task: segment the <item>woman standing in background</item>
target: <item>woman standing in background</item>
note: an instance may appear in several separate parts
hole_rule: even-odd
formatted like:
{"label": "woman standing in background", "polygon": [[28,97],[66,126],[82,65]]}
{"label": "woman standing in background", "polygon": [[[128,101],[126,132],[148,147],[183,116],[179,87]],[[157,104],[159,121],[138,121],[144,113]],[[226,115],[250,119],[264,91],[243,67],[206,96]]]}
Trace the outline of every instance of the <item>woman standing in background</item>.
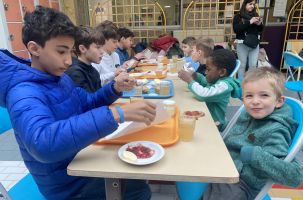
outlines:
{"label": "woman standing in background", "polygon": [[256,67],[257,63],[259,48],[259,44],[260,34],[263,29],[262,17],[261,19],[256,11],[256,0],[244,0],[240,9],[240,12],[234,16],[233,23],[233,29],[236,34],[236,40],[237,46],[236,46],[238,58],[241,62],[240,68],[238,72],[238,78],[242,80],[244,76],[245,70],[248,62],[249,68]]}

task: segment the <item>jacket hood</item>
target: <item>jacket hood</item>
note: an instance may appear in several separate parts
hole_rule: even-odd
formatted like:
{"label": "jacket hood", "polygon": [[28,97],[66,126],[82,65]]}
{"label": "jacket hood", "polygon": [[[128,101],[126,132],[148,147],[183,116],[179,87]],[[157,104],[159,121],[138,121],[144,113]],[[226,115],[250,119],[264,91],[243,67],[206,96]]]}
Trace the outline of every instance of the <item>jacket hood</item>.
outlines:
{"label": "jacket hood", "polygon": [[266,117],[266,119],[271,120],[277,121],[278,122],[284,126],[288,128],[288,129],[291,134],[291,138],[293,138],[296,132],[298,126],[298,122],[296,122],[293,118],[293,111],[290,106],[285,103],[281,108],[275,109],[273,113],[270,115]]}
{"label": "jacket hood", "polygon": [[0,49],[0,106],[5,107],[6,107],[6,97],[9,90],[18,84],[24,82],[28,81],[33,82],[46,82],[52,80],[60,78],[58,77],[52,76],[48,74],[38,70],[30,67],[31,63],[31,60],[18,57],[12,54],[7,50],[3,49]]}
{"label": "jacket hood", "polygon": [[227,77],[224,79],[225,83],[226,81],[228,85],[229,84],[230,87],[234,89],[231,92],[231,97],[236,98],[237,98],[241,99],[242,97],[242,93],[241,84],[239,80],[232,77]]}

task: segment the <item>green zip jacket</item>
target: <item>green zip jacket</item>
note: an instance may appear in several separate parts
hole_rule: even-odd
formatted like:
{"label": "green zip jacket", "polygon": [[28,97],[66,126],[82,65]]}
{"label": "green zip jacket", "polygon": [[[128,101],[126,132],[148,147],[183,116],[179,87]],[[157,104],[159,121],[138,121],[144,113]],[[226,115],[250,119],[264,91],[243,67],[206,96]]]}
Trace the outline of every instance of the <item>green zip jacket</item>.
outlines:
{"label": "green zip jacket", "polygon": [[219,79],[214,83],[208,83],[203,75],[197,72],[194,80],[187,85],[189,89],[195,96],[197,100],[206,102],[206,104],[211,114],[214,121],[219,121],[221,125],[225,125],[225,115],[227,106],[229,102],[229,97],[240,98],[241,96],[241,89],[239,81],[231,77],[224,77]]}
{"label": "green zip jacket", "polygon": [[248,113],[244,112],[240,115],[235,125],[225,139],[225,143],[234,162],[240,175],[240,178],[246,182],[251,188],[257,189],[261,189],[268,179],[272,179],[273,182],[294,187],[299,186],[302,181],[302,170],[299,164],[295,160],[292,162],[287,162],[283,160],[287,155],[289,147],[298,125],[292,118],[292,110],[288,105],[284,104],[281,108],[275,109],[273,113],[262,119],[253,119]]}

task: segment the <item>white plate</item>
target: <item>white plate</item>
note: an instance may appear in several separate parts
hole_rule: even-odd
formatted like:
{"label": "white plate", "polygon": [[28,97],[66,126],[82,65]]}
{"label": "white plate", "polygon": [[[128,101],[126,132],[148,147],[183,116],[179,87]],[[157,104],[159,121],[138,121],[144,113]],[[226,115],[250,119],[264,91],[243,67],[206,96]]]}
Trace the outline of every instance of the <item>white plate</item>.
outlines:
{"label": "white plate", "polygon": [[[121,160],[128,163],[136,165],[145,165],[153,163],[158,161],[164,156],[165,152],[164,148],[160,145],[156,143],[148,141],[135,141],[126,144],[121,147],[120,148],[118,151],[118,155]],[[134,146],[139,144],[143,144],[141,145],[148,147],[156,152],[154,154],[152,157],[143,159],[138,159],[134,161],[124,158],[123,153],[128,147],[129,146]]]}

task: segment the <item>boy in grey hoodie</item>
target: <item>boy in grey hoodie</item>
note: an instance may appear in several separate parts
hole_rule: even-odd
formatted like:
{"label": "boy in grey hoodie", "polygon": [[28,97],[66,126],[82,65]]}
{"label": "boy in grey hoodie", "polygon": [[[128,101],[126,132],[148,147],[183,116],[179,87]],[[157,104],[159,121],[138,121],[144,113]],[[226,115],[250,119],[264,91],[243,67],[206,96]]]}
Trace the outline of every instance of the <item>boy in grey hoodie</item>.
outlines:
{"label": "boy in grey hoodie", "polygon": [[297,128],[297,122],[293,120],[291,107],[284,103],[285,99],[283,95],[284,83],[285,78],[280,72],[272,68],[263,67],[256,69],[247,72],[242,83],[243,93],[243,100],[246,112],[243,112],[239,117],[235,125],[225,139],[225,143],[235,164],[240,175],[240,182],[236,184],[210,184],[203,196],[202,200],[232,200],[236,199],[247,200],[253,200],[269,178],[274,181],[273,182],[294,187],[299,186],[302,181],[302,171],[300,166],[296,161],[288,162],[282,160],[287,156],[289,147]]}

